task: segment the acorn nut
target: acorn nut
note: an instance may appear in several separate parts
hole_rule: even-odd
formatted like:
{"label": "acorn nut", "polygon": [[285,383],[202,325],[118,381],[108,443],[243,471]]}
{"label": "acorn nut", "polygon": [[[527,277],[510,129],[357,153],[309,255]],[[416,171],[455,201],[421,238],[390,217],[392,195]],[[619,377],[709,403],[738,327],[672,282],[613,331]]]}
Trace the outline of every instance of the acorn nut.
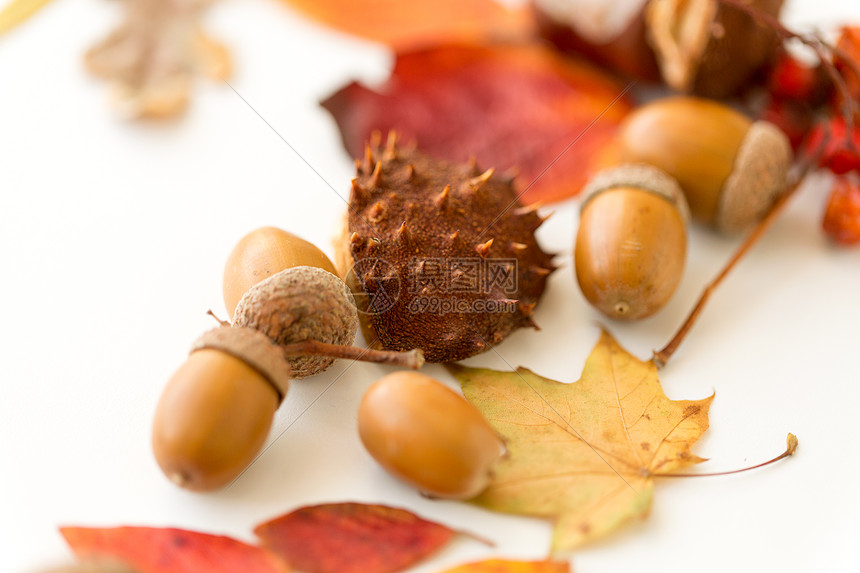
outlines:
{"label": "acorn nut", "polygon": [[[351,292],[342,279],[329,272],[312,266],[299,266],[284,270],[262,281],[250,289],[237,304],[234,315],[234,326],[255,328],[265,334],[275,343],[282,346],[311,340],[331,345],[345,346],[353,344],[358,328],[358,319]],[[288,356],[293,378],[300,379],[322,372],[331,366],[335,358],[330,356]]]}
{"label": "acorn nut", "polygon": [[255,230],[243,237],[237,244],[229,256],[225,267],[223,279],[223,293],[225,305],[231,317],[240,299],[249,289],[263,280],[283,270],[299,266],[308,266],[320,268],[333,274],[337,274],[335,267],[326,255],[315,245],[288,232],[274,227],[264,227]]}
{"label": "acorn nut", "polygon": [[407,371],[399,371],[379,379],[365,393],[358,410],[358,427],[361,440],[372,457],[390,473],[428,495],[441,498],[466,499],[476,496],[489,484],[492,468],[505,452],[504,444],[480,412],[459,395],[440,382],[423,374]]}
{"label": "acorn nut", "polygon": [[776,126],[764,121],[752,121],[744,115],[721,103],[695,97],[675,97],[659,100],[642,106],[627,117],[618,132],[619,153],[622,163],[645,163],[658,167],[676,179],[685,193],[693,217],[726,233],[741,232],[762,218],[779,195],[786,189],[787,173],[792,161],[792,151],[787,137]]}
{"label": "acorn nut", "polygon": [[686,255],[688,210],[682,191],[674,179],[657,168],[646,165],[622,165],[599,173],[590,181],[585,190],[575,248],[575,269],[578,282],[586,300],[610,318],[632,320],[650,316],[665,305],[678,286],[684,270]]}
{"label": "acorn nut", "polygon": [[152,431],[152,447],[157,462],[167,477],[181,487],[197,491],[209,491],[225,486],[238,476],[253,460],[265,442],[276,410],[288,391],[290,368],[281,350],[271,343],[265,335],[253,329],[222,327],[207,332],[195,342],[187,360],[173,375],[164,389],[157,407]]}

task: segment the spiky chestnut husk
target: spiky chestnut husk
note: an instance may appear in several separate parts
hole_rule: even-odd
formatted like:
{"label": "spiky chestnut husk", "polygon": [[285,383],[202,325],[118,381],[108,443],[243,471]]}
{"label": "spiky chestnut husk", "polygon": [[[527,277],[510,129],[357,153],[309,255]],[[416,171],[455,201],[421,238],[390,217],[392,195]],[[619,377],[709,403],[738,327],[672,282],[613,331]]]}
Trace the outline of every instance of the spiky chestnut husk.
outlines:
{"label": "spiky chestnut husk", "polygon": [[[474,163],[460,164],[439,161],[410,148],[399,148],[392,134],[383,148],[376,139],[367,147],[364,159],[356,160],[357,174],[353,180],[345,231],[340,246],[341,269],[357,297],[364,333],[371,346],[392,350],[422,349],[428,362],[453,362],[486,351],[519,327],[536,327],[531,315],[545,288],[547,277],[554,269],[551,255],[542,251],[533,233],[544,221],[535,208],[520,205],[511,178],[495,175],[492,168],[482,172]],[[465,269],[453,260],[468,265],[490,260],[516,273],[516,284],[513,291],[485,280],[478,289],[450,292],[450,279]],[[422,306],[420,297],[455,299],[469,310],[465,312],[437,312],[441,309]],[[440,263],[444,266],[435,284],[422,283]],[[507,310],[495,312],[476,312],[481,306]]]}
{"label": "spiky chestnut husk", "polygon": [[[234,326],[248,327],[261,331],[277,344],[284,345],[311,340],[338,345],[350,345],[354,340],[358,326],[357,312],[349,290],[342,280],[329,272],[319,268],[307,266],[298,266],[280,272],[255,285],[240,300],[235,310]],[[301,379],[324,371],[333,364],[334,358],[325,355],[287,356],[294,378]]]}

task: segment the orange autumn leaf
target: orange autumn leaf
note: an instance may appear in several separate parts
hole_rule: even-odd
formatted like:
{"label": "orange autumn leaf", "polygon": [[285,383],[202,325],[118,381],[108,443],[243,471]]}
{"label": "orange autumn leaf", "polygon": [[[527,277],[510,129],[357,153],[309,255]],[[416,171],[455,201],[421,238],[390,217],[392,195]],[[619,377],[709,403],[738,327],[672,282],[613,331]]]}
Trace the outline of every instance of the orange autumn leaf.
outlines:
{"label": "orange autumn leaf", "polygon": [[497,465],[490,486],[473,501],[495,511],[544,517],[554,519],[553,550],[566,551],[606,535],[636,517],[645,517],[651,507],[654,478],[703,461],[689,450],[708,427],[708,412],[712,397],[693,401],[672,401],[663,393],[654,362],[642,362],[629,354],[605,331],[587,359],[579,382],[567,384],[544,378],[522,367],[511,373],[452,365],[448,367],[460,381],[465,397],[478,408],[506,441],[508,456]]}
{"label": "orange autumn leaf", "polygon": [[519,170],[516,185],[524,203],[557,201],[577,194],[604,157],[619,123],[631,109],[631,102],[621,95],[624,88],[599,70],[538,45],[448,46],[399,54],[389,81],[373,90],[354,82],[342,89],[321,104],[336,118],[347,151],[354,157],[361,157],[365,143],[374,131],[397,130],[403,141],[416,140],[420,149],[433,156],[463,163],[474,156],[482,168],[494,167],[498,172],[510,169]]}
{"label": "orange autumn leaf", "polygon": [[533,29],[533,22],[530,11],[523,7],[509,8],[492,0],[284,0],[289,4],[310,18],[343,32],[383,43],[398,49],[421,47],[451,41],[472,40],[504,37],[515,38],[529,35]]}
{"label": "orange autumn leaf", "polygon": [[565,562],[551,561],[534,561],[530,562],[520,561],[512,561],[494,559],[462,565],[448,570],[442,573],[570,573],[571,569],[569,563]]}
{"label": "orange autumn leaf", "polygon": [[122,562],[139,573],[188,573],[192,572],[221,573],[288,573],[291,569],[276,556],[263,548],[246,544],[232,538],[172,528],[129,527],[105,528],[63,527],[59,530],[79,559],[107,559]]}
{"label": "orange autumn leaf", "polygon": [[423,519],[405,510],[383,506],[354,503],[339,503],[305,507],[260,525],[254,531],[271,550],[281,556],[297,569],[307,573],[389,573],[405,569],[436,551],[451,540],[455,532],[446,527]]}

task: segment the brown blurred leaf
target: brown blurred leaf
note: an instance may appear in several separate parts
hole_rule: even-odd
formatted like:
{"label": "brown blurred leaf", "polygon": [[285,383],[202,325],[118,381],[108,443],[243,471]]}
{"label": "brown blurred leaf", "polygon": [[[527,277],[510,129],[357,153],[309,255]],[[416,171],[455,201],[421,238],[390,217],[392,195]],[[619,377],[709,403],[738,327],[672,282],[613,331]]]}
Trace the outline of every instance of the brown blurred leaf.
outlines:
{"label": "brown blurred leaf", "polygon": [[124,22],[119,29],[88,51],[85,58],[87,66],[92,73],[111,82],[114,98],[124,114],[130,117],[146,117],[159,118],[177,115],[187,107],[194,75],[204,74],[216,79],[225,79],[230,76],[231,60],[226,48],[205,35],[198,24],[201,14],[215,0],[123,0]]}
{"label": "brown blurred leaf", "polygon": [[627,99],[619,97],[623,88],[608,76],[586,64],[562,57],[548,48],[536,45],[448,46],[399,54],[390,79],[375,91],[353,82],[322,103],[338,122],[347,152],[358,158],[373,131],[397,130],[405,141],[415,137],[420,148],[432,156],[464,163],[474,155],[480,164],[497,170],[518,169],[517,185],[525,203],[558,200],[575,195],[598,165],[619,123],[632,107]]}
{"label": "brown blurred leaf", "polygon": [[265,549],[247,544],[228,537],[171,528],[127,527],[108,528],[62,527],[60,531],[79,559],[113,559],[126,564],[138,573],[237,573],[287,573],[291,570],[283,561]]}
{"label": "brown blurred leaf", "polygon": [[283,0],[307,16],[331,27],[350,34],[381,42],[398,49],[422,47],[444,42],[504,37],[509,39],[530,35],[533,29],[533,21],[530,11],[524,8],[508,8],[492,0]]}
{"label": "brown blurred leaf", "polygon": [[450,541],[455,532],[441,525],[424,520],[405,510],[383,506],[354,503],[339,503],[305,507],[258,526],[254,531],[271,550],[280,555],[297,569],[307,573],[388,573],[402,570],[428,556]]}
{"label": "brown blurred leaf", "polygon": [[587,360],[580,380],[569,385],[546,379],[522,367],[512,373],[449,365],[461,384],[466,398],[478,408],[506,441],[509,456],[498,464],[491,484],[474,502],[496,511],[554,518],[553,549],[568,550],[610,533],[633,518],[646,516],[651,506],[654,477],[703,461],[689,450],[708,427],[708,411],[712,398],[694,401],[671,401],[662,391],[653,362],[642,362],[628,353],[605,331]]}

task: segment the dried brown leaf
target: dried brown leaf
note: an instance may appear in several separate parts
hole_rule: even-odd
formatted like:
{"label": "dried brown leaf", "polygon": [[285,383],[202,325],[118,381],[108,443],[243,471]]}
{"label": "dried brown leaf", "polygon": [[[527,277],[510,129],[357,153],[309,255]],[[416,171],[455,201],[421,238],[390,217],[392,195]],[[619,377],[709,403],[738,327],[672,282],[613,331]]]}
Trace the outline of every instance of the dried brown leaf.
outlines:
{"label": "dried brown leaf", "polygon": [[204,34],[199,24],[200,17],[213,0],[123,0],[124,22],[117,30],[87,52],[85,59],[86,65],[93,74],[110,81],[114,98],[124,114],[130,117],[164,118],[180,114],[188,105],[192,83],[196,75],[203,74],[215,79],[225,79],[230,75],[231,63],[229,52],[225,47]]}

